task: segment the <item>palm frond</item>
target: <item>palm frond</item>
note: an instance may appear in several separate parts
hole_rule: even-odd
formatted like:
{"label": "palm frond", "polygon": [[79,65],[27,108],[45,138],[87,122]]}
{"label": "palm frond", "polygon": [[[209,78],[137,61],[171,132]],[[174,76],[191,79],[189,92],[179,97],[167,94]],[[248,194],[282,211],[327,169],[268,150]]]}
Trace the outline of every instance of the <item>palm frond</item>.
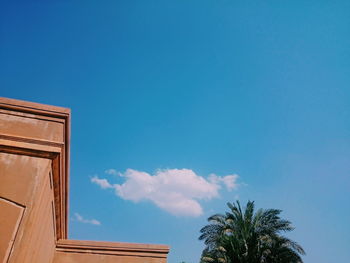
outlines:
{"label": "palm frond", "polygon": [[223,214],[216,214],[208,218],[209,224],[203,227],[200,231],[201,234],[198,240],[203,240],[206,246],[202,254],[201,263],[222,263],[302,263],[301,255],[305,255],[305,252],[299,244],[281,235],[281,233],[292,231],[294,228],[289,220],[282,219],[280,215],[282,211],[278,209],[259,209],[255,212],[255,205],[253,201],[248,201],[243,210],[238,200],[236,203],[227,203],[229,210]]}

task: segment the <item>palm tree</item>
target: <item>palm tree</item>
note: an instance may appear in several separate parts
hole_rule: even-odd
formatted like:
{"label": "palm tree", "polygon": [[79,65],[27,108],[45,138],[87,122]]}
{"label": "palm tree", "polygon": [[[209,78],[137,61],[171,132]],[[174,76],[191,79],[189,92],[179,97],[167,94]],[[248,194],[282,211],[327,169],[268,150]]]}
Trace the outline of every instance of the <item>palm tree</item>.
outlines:
{"label": "palm tree", "polygon": [[227,203],[230,211],[223,214],[216,214],[208,218],[209,224],[205,226],[200,230],[201,234],[198,240],[203,240],[206,246],[202,254],[201,263],[303,263],[301,255],[305,255],[303,248],[295,242],[282,235],[281,233],[291,231],[294,229],[289,221],[281,219],[279,215],[283,211],[276,209],[260,209],[254,213],[254,202],[249,200],[243,213],[242,209],[238,200],[237,203]]}

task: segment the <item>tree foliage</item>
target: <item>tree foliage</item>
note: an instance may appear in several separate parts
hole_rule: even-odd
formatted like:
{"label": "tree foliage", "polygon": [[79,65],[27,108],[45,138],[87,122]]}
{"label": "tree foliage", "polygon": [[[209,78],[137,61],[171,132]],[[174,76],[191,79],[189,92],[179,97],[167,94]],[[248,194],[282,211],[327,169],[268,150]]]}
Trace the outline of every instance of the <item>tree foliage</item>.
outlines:
{"label": "tree foliage", "polygon": [[201,234],[199,239],[204,241],[206,246],[202,254],[201,263],[303,263],[301,256],[305,254],[303,248],[297,243],[282,235],[282,233],[291,231],[294,229],[289,221],[280,218],[281,210],[275,209],[270,209],[254,211],[254,202],[249,200],[243,212],[239,201],[236,203],[228,203],[229,211],[224,214],[216,214],[208,218],[209,224],[205,226],[200,230]]}

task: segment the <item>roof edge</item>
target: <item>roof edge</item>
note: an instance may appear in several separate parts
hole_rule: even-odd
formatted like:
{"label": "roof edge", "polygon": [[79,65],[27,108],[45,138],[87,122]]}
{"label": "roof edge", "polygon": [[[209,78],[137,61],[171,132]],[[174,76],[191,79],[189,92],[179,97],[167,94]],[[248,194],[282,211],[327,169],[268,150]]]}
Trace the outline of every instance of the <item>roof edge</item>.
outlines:
{"label": "roof edge", "polygon": [[71,112],[70,108],[61,107],[57,106],[53,106],[45,104],[38,103],[8,98],[2,97],[0,97],[0,106],[2,105],[8,107],[6,108],[11,107],[20,108],[24,111],[30,112],[34,112],[38,113],[38,111],[50,113],[55,114],[70,115]]}

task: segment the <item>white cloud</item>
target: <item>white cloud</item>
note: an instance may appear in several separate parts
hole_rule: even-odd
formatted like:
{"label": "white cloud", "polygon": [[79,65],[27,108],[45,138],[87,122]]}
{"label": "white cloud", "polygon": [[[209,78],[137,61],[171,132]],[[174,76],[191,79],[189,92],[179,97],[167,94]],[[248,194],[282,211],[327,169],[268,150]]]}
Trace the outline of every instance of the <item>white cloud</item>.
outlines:
{"label": "white cloud", "polygon": [[209,177],[209,181],[210,181],[217,184],[221,182],[222,183],[225,185],[227,190],[230,191],[235,190],[238,188],[238,184],[236,183],[239,176],[236,174],[229,175],[222,177],[218,176],[214,174],[210,174]]}
{"label": "white cloud", "polygon": [[81,214],[75,213],[74,216],[75,216],[74,220],[78,221],[78,222],[90,224],[95,225],[101,225],[100,221],[99,221],[95,219],[86,219],[82,217],[84,216],[79,215]]}
{"label": "white cloud", "polygon": [[118,171],[114,169],[109,169],[105,171],[106,174],[113,175],[119,175]]}
{"label": "white cloud", "polygon": [[91,178],[91,182],[96,184],[100,186],[102,189],[113,188],[113,186],[106,180],[108,179],[100,179],[96,176],[95,176]]}
{"label": "white cloud", "polygon": [[191,216],[195,217],[203,214],[203,209],[199,202],[201,200],[210,200],[219,196],[219,191],[224,184],[229,191],[237,188],[237,183],[238,175],[229,175],[222,177],[212,174],[206,179],[198,175],[193,171],[189,169],[173,169],[157,170],[154,175],[144,172],[131,169],[127,169],[126,172],[120,175],[126,179],[123,184],[110,184],[107,179],[101,179],[96,176],[91,179],[92,182],[98,185],[103,189],[114,188],[116,195],[125,200],[129,200],[135,203],[146,200],[150,201],[160,208],[172,214],[179,216]]}

